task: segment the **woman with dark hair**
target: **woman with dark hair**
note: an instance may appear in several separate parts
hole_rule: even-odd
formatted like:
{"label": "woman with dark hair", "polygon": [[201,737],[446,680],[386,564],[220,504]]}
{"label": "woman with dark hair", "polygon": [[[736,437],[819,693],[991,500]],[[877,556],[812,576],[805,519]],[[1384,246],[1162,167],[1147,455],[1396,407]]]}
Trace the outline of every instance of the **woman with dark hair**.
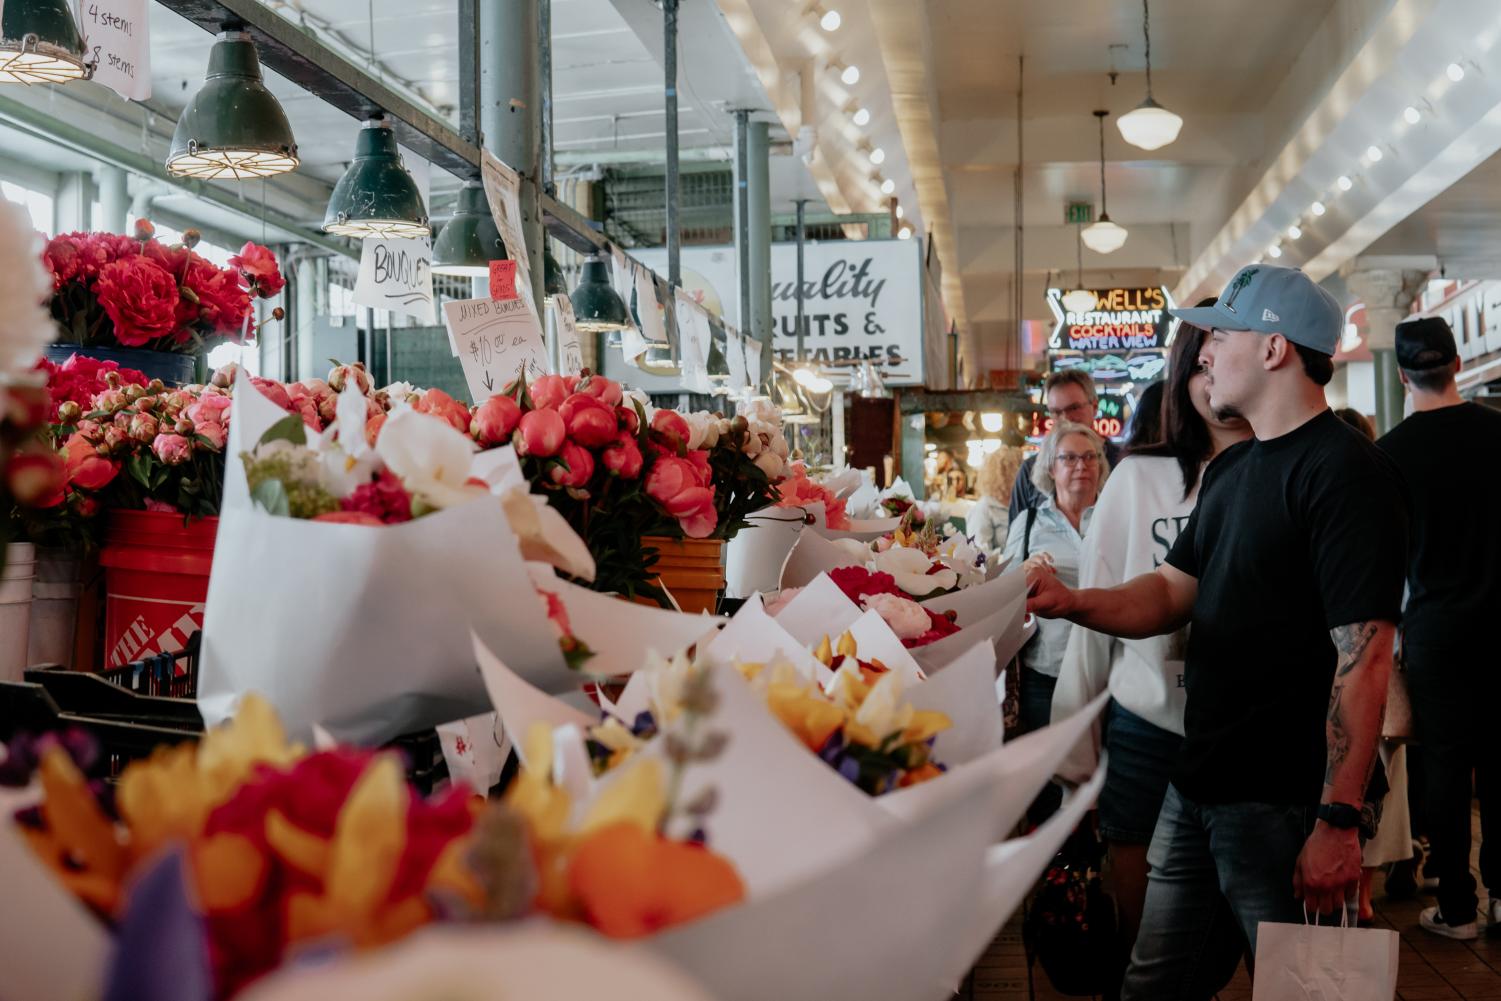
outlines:
{"label": "woman with dark hair", "polygon": [[[1109,750],[1107,777],[1099,799],[1099,827],[1111,857],[1123,940],[1122,970],[1138,930],[1147,885],[1147,852],[1184,730],[1183,717],[1186,695],[1181,683],[1187,633],[1125,641],[1075,626],[1069,636],[1054,697],[1052,719],[1065,718],[1108,689],[1112,697],[1105,719],[1103,742]],[[1209,405],[1207,379],[1198,357],[1207,332],[1183,323],[1172,345],[1164,384],[1160,441],[1131,450],[1119,465],[1099,497],[1080,557],[1080,587],[1111,587],[1160,566],[1192,512],[1204,467],[1224,450],[1248,439],[1252,432],[1244,420],[1217,421]],[[1087,741],[1065,764],[1061,777],[1075,783],[1091,775],[1098,760],[1099,739],[1091,746]]]}
{"label": "woman with dark hair", "polygon": [[1141,393],[1133,409],[1130,432],[1124,447],[1124,455],[1134,454],[1161,441],[1162,417],[1165,382],[1159,379],[1148,385]]}

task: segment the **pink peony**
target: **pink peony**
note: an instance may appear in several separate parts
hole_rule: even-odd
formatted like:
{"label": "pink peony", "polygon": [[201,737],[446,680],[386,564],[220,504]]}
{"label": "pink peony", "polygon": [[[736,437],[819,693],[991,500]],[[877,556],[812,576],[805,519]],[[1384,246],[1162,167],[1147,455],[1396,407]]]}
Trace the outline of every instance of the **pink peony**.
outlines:
{"label": "pink peony", "polygon": [[93,445],[80,434],[74,434],[64,444],[66,478],[71,486],[87,490],[100,490],[111,482],[119,471],[119,464],[100,456]]}
{"label": "pink peony", "polygon": [[643,463],[643,456],[634,439],[628,436],[623,436],[602,452],[601,461],[607,470],[624,479],[635,479],[640,475]]}
{"label": "pink peony", "polygon": [[633,436],[638,433],[640,426],[639,415],[633,407],[619,406],[616,411],[619,426],[629,434]]}
{"label": "pink peony", "polygon": [[565,441],[558,456],[564,465],[554,465],[549,471],[550,477],[555,484],[565,487],[580,489],[587,485],[594,472],[594,460],[592,454],[586,449],[572,441]]}
{"label": "pink peony", "polygon": [[268,399],[282,409],[291,412],[295,409],[286,387],[276,381],[259,377],[251,377],[251,383]]}
{"label": "pink peony", "polygon": [[377,517],[364,511],[338,510],[340,511],[327,512],[314,516],[311,520],[318,522],[372,526],[379,527],[385,524]]}
{"label": "pink peony", "polygon": [[159,460],[170,466],[180,465],[190,461],[192,452],[192,445],[188,438],[177,434],[159,434],[152,443],[152,450]]}
{"label": "pink peony", "polygon": [[330,371],[327,382],[331,390],[336,393],[342,393],[349,383],[353,382],[361,394],[367,395],[373,390],[373,380],[362,362],[349,365],[338,365]]}
{"label": "pink peony", "polygon": [[915,602],[907,598],[887,593],[878,593],[866,596],[863,600],[864,608],[875,610],[898,637],[903,640],[914,639],[926,633],[930,627],[928,612]]}
{"label": "pink peony", "polygon": [[651,429],[664,437],[674,451],[680,447],[686,446],[692,432],[683,417],[674,411],[663,409],[655,412],[651,419]]}
{"label": "pink peony", "polygon": [[381,429],[387,419],[387,414],[383,412],[368,419],[365,426],[365,434],[368,445],[373,448],[377,443]]}
{"label": "pink peony", "polygon": [[346,513],[358,513],[370,516],[378,524],[394,524],[412,520],[411,497],[399,478],[389,471],[382,471],[370,482],[357,487],[348,497],[341,501],[342,511]]}
{"label": "pink peony", "polygon": [[223,424],[213,421],[203,421],[194,425],[194,434],[206,440],[216,449],[221,450],[225,448],[227,440],[227,429]]}
{"label": "pink peony", "polygon": [[558,409],[567,429],[569,437],[586,447],[595,448],[610,444],[616,437],[618,428],[615,416],[610,407],[595,397],[581,393],[576,393],[566,398]]}
{"label": "pink peony", "polygon": [[269,298],[279,293],[285,285],[285,280],[281,274],[274,254],[267,248],[247,241],[238,255],[231,256],[228,260],[229,266],[238,270],[241,276],[252,290],[262,297]]}
{"label": "pink peony", "polygon": [[764,607],[766,613],[774,618],[804,589],[800,587],[782,588],[775,597],[766,601]]}
{"label": "pink peony", "polygon": [[556,409],[569,396],[571,389],[563,377],[555,375],[541,376],[529,385],[529,391],[534,407],[538,409]]}
{"label": "pink peony", "polygon": [[475,409],[469,430],[471,434],[482,447],[493,447],[507,443],[521,419],[520,405],[511,396],[497,395],[487,400]]}
{"label": "pink peony", "polygon": [[656,460],[647,476],[645,485],[648,496],[662,505],[678,522],[685,535],[691,538],[703,538],[711,534],[717,523],[713,488],[699,485],[697,474],[691,462],[666,454]]}
{"label": "pink peony", "polygon": [[709,462],[708,452],[704,450],[691,450],[686,453],[686,458],[693,470],[699,486],[707,487],[712,485],[713,477],[713,472]]}
{"label": "pink peony", "polygon": [[151,443],[160,431],[159,423],[155,417],[147,413],[138,413],[131,418],[128,430],[130,437],[142,443]]}
{"label": "pink peony", "polygon": [[515,443],[519,454],[546,458],[557,454],[566,437],[566,427],[561,417],[555,410],[536,410],[523,414],[518,425],[519,436]]}
{"label": "pink peony", "polygon": [[225,423],[228,419],[228,414],[233,402],[230,397],[207,392],[184,410],[184,416],[196,424],[204,422]]}
{"label": "pink peony", "polygon": [[462,433],[469,433],[471,419],[468,407],[440,389],[433,388],[426,391],[418,402],[414,404],[414,409],[420,412],[441,418]]}
{"label": "pink peony", "polygon": [[619,382],[597,375],[592,375],[580,383],[577,391],[599,399],[605,404],[612,407],[620,405],[623,399],[623,392]]}

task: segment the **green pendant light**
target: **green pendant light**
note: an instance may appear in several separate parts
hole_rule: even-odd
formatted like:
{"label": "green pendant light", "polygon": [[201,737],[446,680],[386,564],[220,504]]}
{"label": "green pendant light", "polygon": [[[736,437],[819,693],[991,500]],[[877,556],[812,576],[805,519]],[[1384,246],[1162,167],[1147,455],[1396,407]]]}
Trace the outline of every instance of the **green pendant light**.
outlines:
{"label": "green pendant light", "polygon": [[85,46],[67,0],[5,0],[0,5],[0,83],[63,83],[92,76],[93,64],[85,62]]}
{"label": "green pendant light", "polygon": [[296,142],[289,122],[280,104],[263,82],[257,51],[248,32],[228,28],[217,35],[209,57],[206,80],[179,117],[165,166],[172,175],[205,179],[241,179],[272,176],[294,170],[299,164]]}
{"label": "green pendant light", "polygon": [[328,204],[322,229],[332,234],[354,238],[423,238],[431,234],[427,211],[415,181],[402,162],[394,133],[384,115],[376,115],[364,122],[357,141],[355,157],[336,185]]}
{"label": "green pendant light", "polygon": [[546,295],[568,295],[568,290],[562,268],[548,246],[544,245],[544,291]]}
{"label": "green pendant light", "polygon": [[727,335],[721,323],[711,316],[710,321],[711,333],[709,353],[706,362],[708,379],[716,388],[716,392],[721,392],[730,383],[731,375],[727,358],[721,345],[723,341],[727,346]]}
{"label": "green pendant light", "polygon": [[630,325],[625,304],[611,285],[608,265],[599,253],[593,253],[584,263],[580,281],[570,297],[579,330],[588,333],[621,331]]}
{"label": "green pendant light", "polygon": [[455,215],[441,230],[433,245],[432,273],[443,275],[488,276],[489,262],[509,259],[495,223],[480,181],[466,179],[460,191]]}

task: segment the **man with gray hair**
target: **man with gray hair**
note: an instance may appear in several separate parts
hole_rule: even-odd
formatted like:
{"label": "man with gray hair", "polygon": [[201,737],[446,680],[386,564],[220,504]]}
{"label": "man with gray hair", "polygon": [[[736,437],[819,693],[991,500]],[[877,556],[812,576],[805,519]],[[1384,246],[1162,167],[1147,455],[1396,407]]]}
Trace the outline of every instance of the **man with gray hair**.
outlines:
{"label": "man with gray hair", "polygon": [[1431,872],[1438,877],[1437,905],[1422,912],[1419,926],[1434,935],[1463,940],[1478,937],[1476,882],[1470,870],[1472,773],[1486,839],[1480,851],[1480,875],[1490,891],[1487,933],[1501,932],[1501,858],[1495,845],[1501,841],[1501,755],[1490,730],[1491,716],[1501,697],[1501,680],[1490,656],[1492,617],[1501,605],[1501,529],[1488,502],[1501,492],[1501,465],[1495,460],[1495,443],[1501,440],[1501,412],[1464,400],[1455,383],[1461,364],[1452,330],[1442,318],[1419,317],[1396,326],[1395,352],[1402,380],[1411,393],[1413,413],[1377,442],[1401,471],[1412,512],[1408,600],[1402,623],[1402,648],[1425,795],[1419,797],[1432,849]]}
{"label": "man with gray hair", "polygon": [[1197,507],[1161,567],[1115,588],[1071,590],[1043,568],[1031,571],[1030,611],[1126,639],[1160,635],[1191,624],[1185,668],[1185,737],[1148,853],[1149,882],[1139,936],[1121,992],[1122,1001],[1204,1001],[1229,979],[1223,959],[1240,947],[1252,961],[1261,922],[1302,922],[1304,911],[1337,912],[1358,888],[1362,859],[1357,828],[1376,757],[1406,559],[1406,512],[1397,475],[1374,445],[1331,412],[1324,395],[1344,317],[1340,304],[1298,269],[1256,264],[1239,271],[1213,306],[1173,310],[1180,319],[1210,331],[1200,354],[1215,414],[1246,419],[1254,437],[1224,450],[1204,472]]}

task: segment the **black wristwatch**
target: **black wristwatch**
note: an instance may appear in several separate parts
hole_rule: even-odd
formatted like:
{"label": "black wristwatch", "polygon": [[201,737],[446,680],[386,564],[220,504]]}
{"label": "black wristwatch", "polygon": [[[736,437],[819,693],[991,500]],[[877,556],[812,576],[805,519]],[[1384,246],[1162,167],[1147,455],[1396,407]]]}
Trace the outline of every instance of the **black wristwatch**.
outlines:
{"label": "black wristwatch", "polygon": [[1343,803],[1328,803],[1319,805],[1317,812],[1317,818],[1337,829],[1354,829],[1359,826],[1361,819],[1361,812],[1359,808]]}

